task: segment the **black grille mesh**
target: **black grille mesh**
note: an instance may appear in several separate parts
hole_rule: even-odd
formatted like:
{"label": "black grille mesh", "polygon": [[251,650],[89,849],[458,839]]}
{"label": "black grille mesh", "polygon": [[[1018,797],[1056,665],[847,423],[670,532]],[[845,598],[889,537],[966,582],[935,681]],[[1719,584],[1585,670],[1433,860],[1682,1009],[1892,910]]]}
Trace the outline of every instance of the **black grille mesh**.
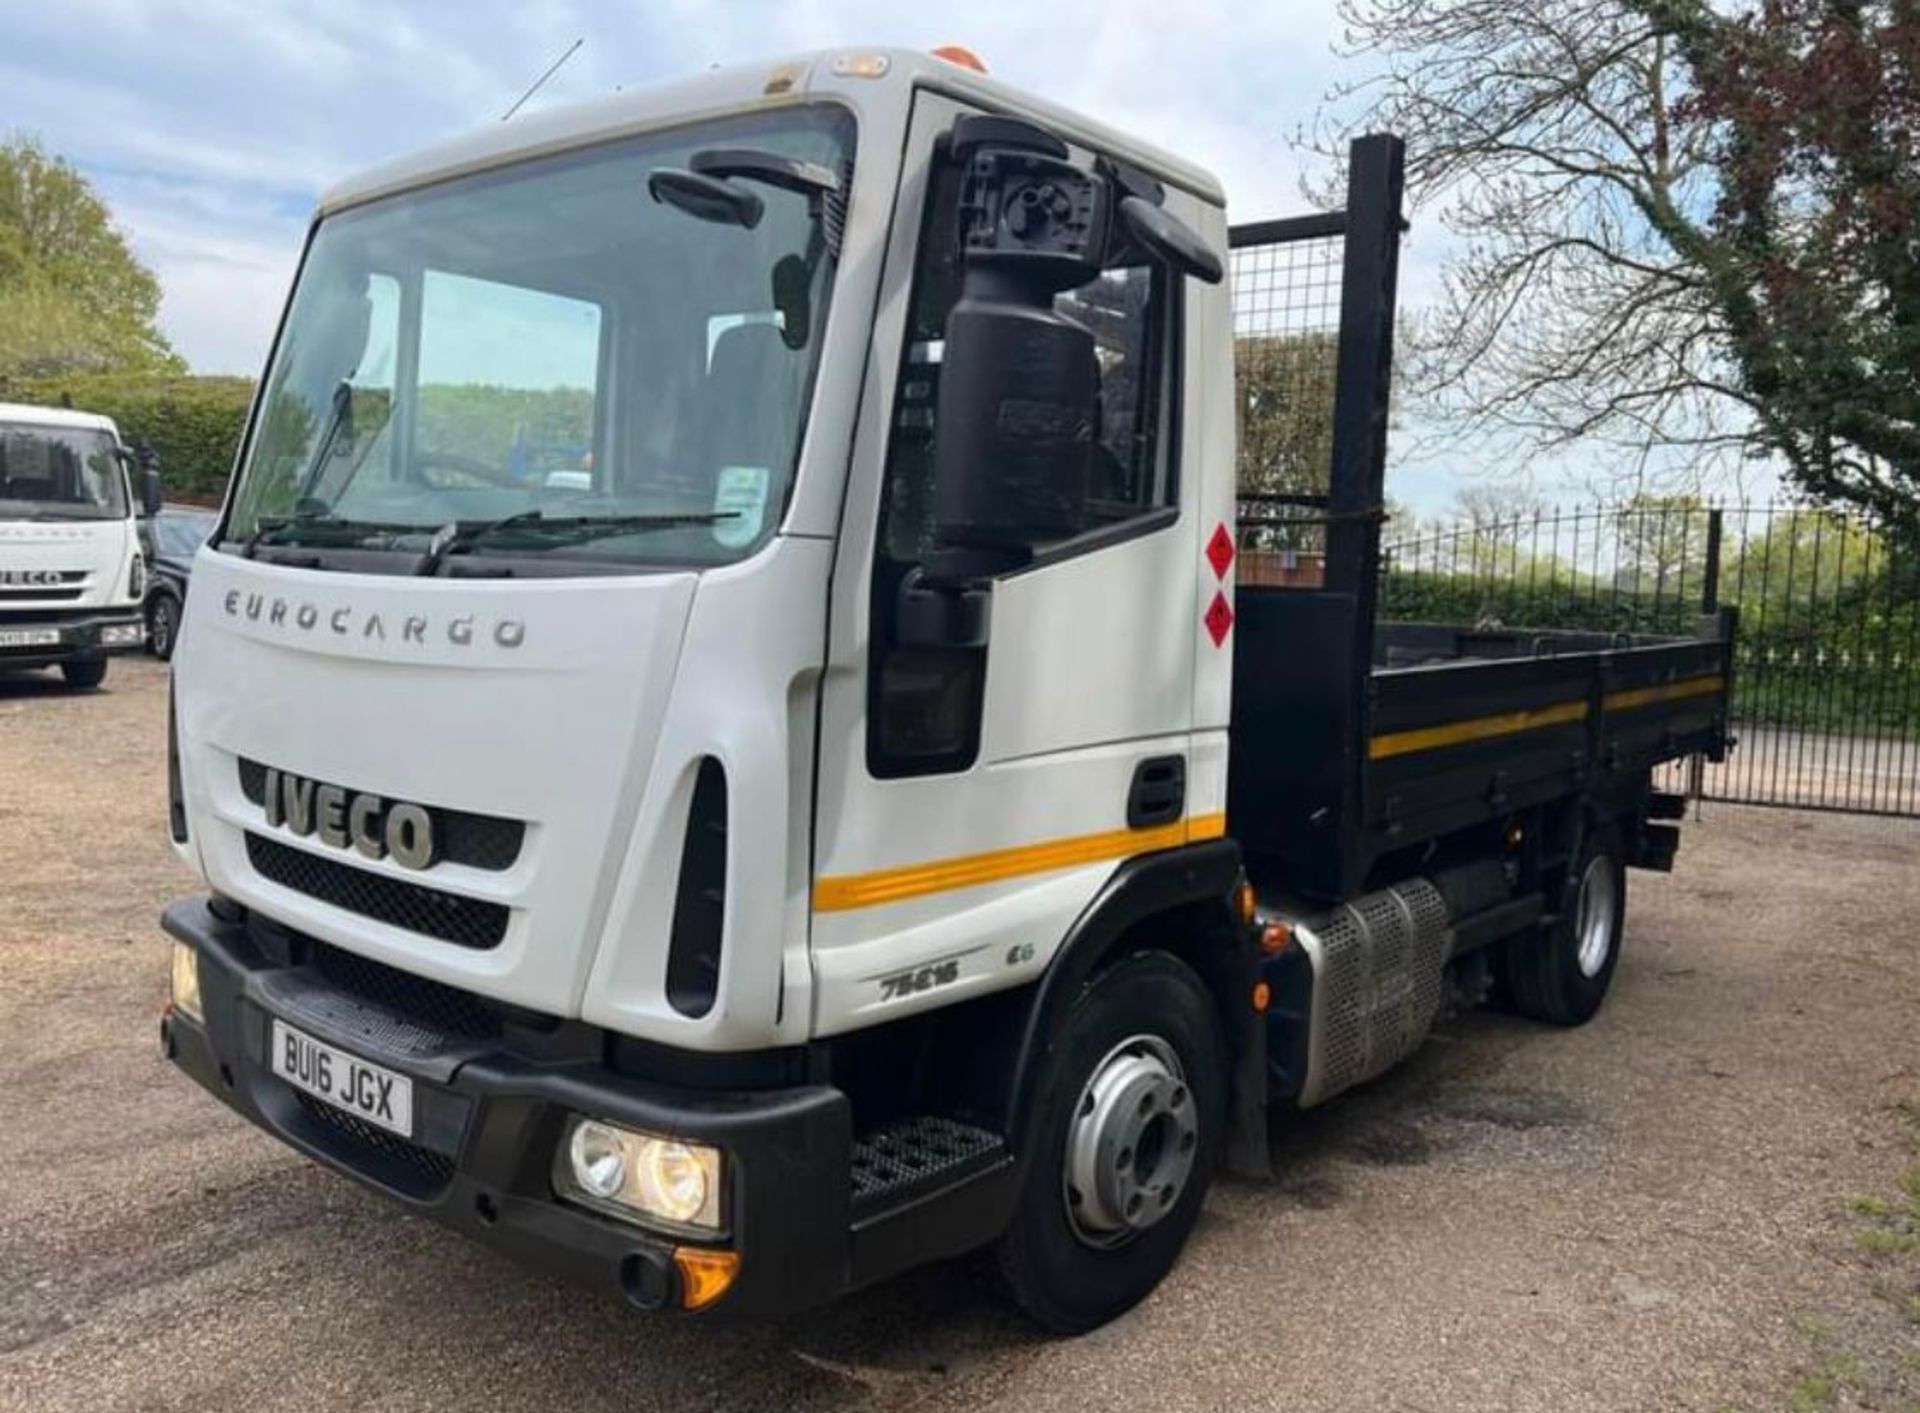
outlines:
{"label": "black grille mesh", "polygon": [[507,926],[510,911],[501,904],[464,897],[356,869],[248,832],[246,842],[250,865],[263,878],[331,905],[409,931],[468,948],[483,950],[499,945]]}
{"label": "black grille mesh", "polygon": [[499,1035],[502,1027],[496,1010],[478,996],[317,941],[312,950],[312,967],[331,985],[353,997],[414,1020],[429,1029],[473,1039],[490,1039]]}
{"label": "black grille mesh", "polygon": [[[504,871],[517,861],[524,841],[525,825],[521,821],[430,806],[438,858],[448,862],[488,871]],[[264,805],[267,766],[244,758],[238,760],[239,781],[244,796],[255,805]]]}
{"label": "black grille mesh", "polygon": [[401,1166],[414,1177],[421,1191],[442,1189],[451,1180],[455,1166],[452,1158],[432,1151],[344,1112],[296,1088],[293,1096],[308,1116],[331,1131],[335,1137],[331,1146],[341,1159],[363,1169],[369,1154]]}

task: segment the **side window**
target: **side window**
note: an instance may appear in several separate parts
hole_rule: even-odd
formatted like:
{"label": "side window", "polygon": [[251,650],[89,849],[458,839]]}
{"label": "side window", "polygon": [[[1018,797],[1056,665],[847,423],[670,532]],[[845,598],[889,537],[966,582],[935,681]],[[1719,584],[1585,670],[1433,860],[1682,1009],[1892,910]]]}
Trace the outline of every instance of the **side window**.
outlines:
{"label": "side window", "polygon": [[1093,332],[1100,375],[1099,416],[1090,482],[1089,521],[1095,528],[1175,504],[1175,490],[1169,457],[1162,456],[1162,409],[1170,372],[1165,354],[1171,317],[1166,278],[1148,265],[1135,265],[1106,270],[1090,284],[1057,296],[1055,309]]}
{"label": "side window", "polygon": [[429,269],[422,282],[418,399],[412,461],[430,483],[582,487],[591,481],[596,402],[599,392],[602,310],[596,303],[544,291]]}

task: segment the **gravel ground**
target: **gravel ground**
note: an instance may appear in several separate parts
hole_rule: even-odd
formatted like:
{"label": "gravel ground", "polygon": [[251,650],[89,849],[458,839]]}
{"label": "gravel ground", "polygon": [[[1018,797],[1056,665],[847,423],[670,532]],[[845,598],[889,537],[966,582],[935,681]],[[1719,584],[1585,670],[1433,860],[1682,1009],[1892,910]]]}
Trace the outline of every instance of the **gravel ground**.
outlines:
{"label": "gravel ground", "polygon": [[155,1043],[166,957],[156,913],[193,883],[163,843],[165,670],[119,661],[102,692],[74,698],[30,677],[0,680],[0,1176],[0,1407],[26,1409],[600,1409],[604,1408],[931,1409],[1723,1409],[1920,1408],[1920,1254],[1909,1239],[1920,1200],[1920,825],[1718,807],[1690,826],[1676,877],[1635,876],[1626,950],[1609,1006],[1583,1031],[1554,1032],[1489,1013],[1462,1015],[1394,1075],[1276,1131],[1274,1181],[1222,1183],[1179,1270],[1143,1309],[1088,1339],[1049,1344],[1008,1314],[978,1262],[931,1269],[778,1326],[717,1326],[648,1318],[521,1270],[290,1155],[165,1066]]}

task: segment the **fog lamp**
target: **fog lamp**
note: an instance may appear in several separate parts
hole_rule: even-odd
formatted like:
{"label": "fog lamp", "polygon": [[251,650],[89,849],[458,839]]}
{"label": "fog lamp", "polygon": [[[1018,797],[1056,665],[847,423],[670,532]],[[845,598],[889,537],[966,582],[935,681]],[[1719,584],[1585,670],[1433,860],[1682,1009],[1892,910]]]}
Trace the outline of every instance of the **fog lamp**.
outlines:
{"label": "fog lamp", "polygon": [[555,1190],[584,1204],[631,1220],[637,1219],[668,1227],[712,1231],[720,1227],[721,1154],[707,1145],[635,1131],[594,1119],[574,1117],[554,1161]]}
{"label": "fog lamp", "polygon": [[172,949],[170,976],[171,1003],[175,1011],[197,1022],[204,1020],[198,972],[198,952],[186,943],[175,940]]}

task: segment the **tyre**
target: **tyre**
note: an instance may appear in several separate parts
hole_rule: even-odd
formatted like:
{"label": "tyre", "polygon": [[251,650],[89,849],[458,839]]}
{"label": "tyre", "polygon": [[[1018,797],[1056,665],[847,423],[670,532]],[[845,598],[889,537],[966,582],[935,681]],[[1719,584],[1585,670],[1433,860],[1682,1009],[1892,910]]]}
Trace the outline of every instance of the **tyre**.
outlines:
{"label": "tyre", "polygon": [[78,690],[89,690],[99,687],[106,676],[108,664],[104,658],[87,661],[75,661],[61,664],[60,671],[68,688]]}
{"label": "tyre", "polygon": [[1081,1333],[1117,1317],[1148,1295],[1173,1265],[1199,1215],[1224,1130],[1228,1084],[1226,1050],[1212,998],[1195,972],[1165,952],[1136,953],[1096,976],[1071,1006],[1034,1087],[1035,1100],[1024,1130],[1027,1162],[1019,1209],[998,1247],[999,1264],[1017,1303],[1038,1323],[1059,1334]]}
{"label": "tyre", "polygon": [[1551,925],[1508,943],[1503,970],[1507,997],[1512,1008],[1525,1016],[1557,1025],[1570,1026],[1584,1023],[1596,1013],[1606,995],[1619,958],[1626,906],[1624,854],[1617,829],[1610,826],[1590,830],[1570,875],[1562,908]]}
{"label": "tyre", "polygon": [[170,593],[157,594],[147,612],[148,648],[152,655],[163,662],[170,660],[177,640],[180,617],[180,606]]}

